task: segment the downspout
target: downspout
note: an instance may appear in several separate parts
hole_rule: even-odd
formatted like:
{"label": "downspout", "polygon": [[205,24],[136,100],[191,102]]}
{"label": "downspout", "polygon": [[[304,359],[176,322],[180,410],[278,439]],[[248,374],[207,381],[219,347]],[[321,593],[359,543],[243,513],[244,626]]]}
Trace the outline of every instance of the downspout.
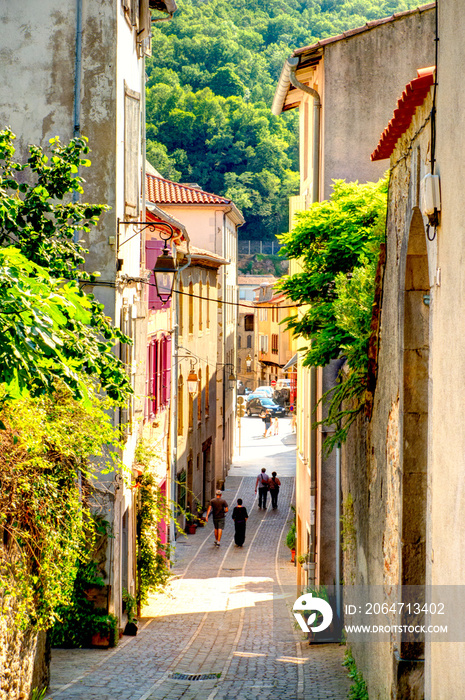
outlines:
{"label": "downspout", "polygon": [[313,124],[313,183],[312,202],[319,202],[320,159],[320,117],[321,101],[319,93],[312,88],[300,82],[296,76],[296,72],[299,62],[299,57],[291,57],[286,60],[289,66],[289,79],[292,85],[298,89],[312,96],[314,109]]}
{"label": "downspout", "polygon": [[[171,393],[172,414],[171,432],[172,438],[171,443],[172,447],[171,462],[171,492],[170,496],[171,502],[171,515],[169,536],[170,546],[170,556],[172,560],[175,552],[176,530],[174,522],[176,517],[176,489],[177,467],[178,427],[178,362],[179,328],[179,303],[180,295],[175,296],[175,321],[173,331],[172,356],[172,386],[174,390]],[[176,286],[178,292],[181,278],[181,273],[191,264],[190,243],[189,238],[187,238],[187,262],[178,271]]]}
{"label": "downspout", "polygon": [[[76,19],[75,42],[75,58],[74,81],[73,137],[74,138],[79,138],[81,134],[81,127],[80,123],[81,117],[81,100],[82,78],[82,0],[76,0]],[[79,193],[73,190],[72,201],[75,205],[79,200]],[[79,239],[79,230],[74,230],[74,243],[77,243]],[[79,169],[76,175],[79,176]]]}
{"label": "downspout", "polygon": [[[145,53],[142,53],[142,60],[141,83],[141,146],[142,168],[141,198],[142,204],[142,210],[140,213],[142,220],[146,220],[146,107],[145,84],[146,80],[145,65]],[[143,232],[140,239],[140,265],[141,271],[145,269],[145,233]]]}

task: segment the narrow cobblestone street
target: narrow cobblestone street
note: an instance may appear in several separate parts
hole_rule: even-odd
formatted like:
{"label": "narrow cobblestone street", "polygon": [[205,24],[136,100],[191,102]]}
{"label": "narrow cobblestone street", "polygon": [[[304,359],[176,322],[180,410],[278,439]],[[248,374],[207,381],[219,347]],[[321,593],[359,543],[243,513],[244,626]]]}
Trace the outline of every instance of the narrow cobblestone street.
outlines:
{"label": "narrow cobblestone street", "polygon": [[[165,593],[151,597],[150,603],[144,610],[137,638],[123,637],[117,648],[108,651],[92,650],[53,650],[51,686],[47,697],[57,700],[232,700],[272,699],[303,700],[341,700],[347,697],[350,683],[342,665],[344,648],[336,645],[309,645],[293,624],[289,609],[293,601],[295,570],[284,540],[292,514],[291,507],[294,495],[295,443],[288,418],[281,420],[280,434],[263,440],[261,420],[247,417],[243,422],[243,447],[241,457],[237,457],[226,481],[224,496],[230,507],[220,548],[214,546],[213,522],[193,535],[178,539],[171,585]],[[277,471],[282,483],[277,510],[259,510],[254,490],[256,476],[262,466]],[[237,549],[233,539],[234,527],[230,516],[237,497],[242,497],[249,514],[245,546]]]}

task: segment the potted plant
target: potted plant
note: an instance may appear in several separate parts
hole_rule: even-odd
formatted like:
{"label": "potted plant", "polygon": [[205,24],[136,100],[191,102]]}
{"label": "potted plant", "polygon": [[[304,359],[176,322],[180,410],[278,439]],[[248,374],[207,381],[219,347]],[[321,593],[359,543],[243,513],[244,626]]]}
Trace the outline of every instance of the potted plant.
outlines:
{"label": "potted plant", "polygon": [[103,610],[103,614],[97,614],[91,618],[91,643],[93,647],[102,648],[114,647],[117,644],[119,636],[118,625],[118,620],[114,614],[106,614]]}
{"label": "potted plant", "polygon": [[127,615],[127,623],[124,629],[124,635],[132,636],[136,636],[138,631],[137,620],[135,615],[137,606],[136,598],[123,588],[123,592],[122,596],[124,604],[124,608]]}
{"label": "potted plant", "polygon": [[197,519],[195,515],[189,511],[187,511],[186,514],[186,529],[189,535],[190,534],[194,534],[196,533],[197,525]]}
{"label": "potted plant", "polygon": [[297,560],[300,565],[304,570],[308,570],[309,568],[310,556],[309,552],[305,552],[305,553],[298,556]]}
{"label": "potted plant", "polygon": [[203,506],[199,503],[198,502],[196,507],[197,511],[197,517],[196,522],[198,527],[204,527],[205,525],[205,519],[203,515],[204,511],[204,510]]}
{"label": "potted plant", "polygon": [[295,522],[293,522],[287,534],[286,539],[286,544],[291,551],[291,562],[295,562],[296,535],[296,526]]}

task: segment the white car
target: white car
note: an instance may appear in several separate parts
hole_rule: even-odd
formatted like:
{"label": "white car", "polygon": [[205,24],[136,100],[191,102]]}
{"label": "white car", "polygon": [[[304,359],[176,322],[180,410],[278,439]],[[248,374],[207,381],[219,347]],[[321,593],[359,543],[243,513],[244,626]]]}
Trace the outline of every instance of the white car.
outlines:
{"label": "white car", "polygon": [[253,392],[254,395],[258,395],[263,396],[270,398],[272,398],[274,393],[274,388],[270,386],[261,386],[256,388]]}

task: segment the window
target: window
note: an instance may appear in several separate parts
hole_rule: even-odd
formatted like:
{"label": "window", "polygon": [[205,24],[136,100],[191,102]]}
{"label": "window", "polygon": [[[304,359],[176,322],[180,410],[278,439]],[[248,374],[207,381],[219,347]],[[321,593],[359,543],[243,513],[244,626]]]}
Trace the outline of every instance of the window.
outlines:
{"label": "window", "polygon": [[253,336],[249,335],[247,337],[247,348],[252,348],[252,337]]}
{"label": "window", "polygon": [[162,309],[166,309],[170,307],[171,301],[169,300],[164,306],[157,294],[153,270],[156,262],[164,247],[164,241],[158,240],[147,240],[145,245],[146,261],[147,269],[152,271],[151,273],[148,290],[148,304],[149,310],[153,310],[156,311]]}
{"label": "window", "polygon": [[268,336],[264,335],[260,335],[259,337],[259,341],[260,351],[266,353],[268,350]]}
{"label": "window", "polygon": [[271,341],[271,352],[274,354],[278,354],[278,334],[272,334]]}
{"label": "window", "polygon": [[249,315],[245,315],[244,322],[244,327],[245,331],[253,331],[254,329],[254,315],[252,314],[247,314]]}
{"label": "window", "polygon": [[241,358],[238,358],[237,361],[237,371],[240,372],[241,372]]}
{"label": "window", "polygon": [[171,383],[171,336],[165,336],[158,340],[152,340],[148,346],[146,393],[147,400],[146,409],[146,416],[152,416],[157,414],[159,410],[167,405],[170,399]]}
{"label": "window", "polygon": [[242,344],[242,339],[241,335],[238,335],[237,341],[238,345],[238,349],[240,349]]}
{"label": "window", "polygon": [[268,309],[266,308],[259,308],[259,320],[262,321],[267,321],[268,319]]}
{"label": "window", "polygon": [[139,192],[140,170],[139,164],[140,144],[140,94],[128,88],[125,83],[124,118],[125,122],[124,137],[124,182],[125,212],[130,216],[137,217],[139,213]]}
{"label": "window", "polygon": [[206,326],[207,330],[210,329],[210,283],[209,279],[207,279],[206,290],[207,303],[206,312]]}
{"label": "window", "polygon": [[193,429],[193,398],[189,391],[188,396],[188,425],[189,429]]}
{"label": "window", "polygon": [[194,326],[194,317],[193,300],[194,302],[193,295],[193,285],[191,281],[189,284],[189,316],[188,320],[189,328],[189,334],[193,334]]}
{"label": "window", "polygon": [[206,372],[205,391],[205,413],[208,418],[209,412],[209,367],[207,364],[206,368]]}
{"label": "window", "polygon": [[183,386],[183,377],[180,373],[178,380],[178,388],[177,405],[178,413],[177,417],[178,429],[178,435],[183,435],[183,427],[184,420],[183,409],[184,405]]}

